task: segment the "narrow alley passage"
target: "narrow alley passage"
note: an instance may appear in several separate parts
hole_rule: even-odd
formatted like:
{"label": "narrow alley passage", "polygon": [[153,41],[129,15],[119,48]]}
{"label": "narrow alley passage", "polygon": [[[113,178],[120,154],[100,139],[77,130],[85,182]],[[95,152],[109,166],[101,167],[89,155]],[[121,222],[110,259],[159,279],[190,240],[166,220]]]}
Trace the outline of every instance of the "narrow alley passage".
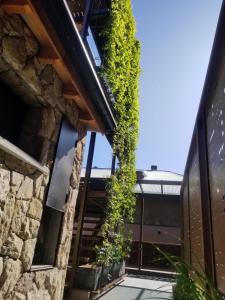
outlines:
{"label": "narrow alley passage", "polygon": [[125,280],[98,299],[101,300],[153,300],[166,299],[164,300],[170,299],[172,300],[172,287],[173,283],[167,279],[158,278],[154,278],[147,276],[142,276],[130,275],[126,277],[125,276]]}

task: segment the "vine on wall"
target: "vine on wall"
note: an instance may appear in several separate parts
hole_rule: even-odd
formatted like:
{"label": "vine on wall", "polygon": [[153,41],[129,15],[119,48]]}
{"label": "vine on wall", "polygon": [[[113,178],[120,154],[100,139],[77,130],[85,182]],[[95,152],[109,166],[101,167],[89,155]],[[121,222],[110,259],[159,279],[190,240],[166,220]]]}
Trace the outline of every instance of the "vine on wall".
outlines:
{"label": "vine on wall", "polygon": [[107,214],[103,230],[103,241],[102,245],[97,247],[97,263],[103,265],[108,265],[114,261],[118,262],[124,259],[129,251],[129,239],[125,230],[125,221],[131,222],[133,218],[135,203],[135,196],[133,191],[136,180],[135,154],[138,138],[139,116],[138,84],[140,69],[140,43],[135,39],[136,30],[135,21],[132,13],[131,0],[112,0],[111,14],[107,25],[103,34],[106,41],[106,45],[104,49],[104,62],[102,71],[108,82],[116,99],[114,106],[117,114],[117,127],[113,141],[113,150],[119,159],[119,167],[114,176],[111,177],[108,183],[108,201]]}

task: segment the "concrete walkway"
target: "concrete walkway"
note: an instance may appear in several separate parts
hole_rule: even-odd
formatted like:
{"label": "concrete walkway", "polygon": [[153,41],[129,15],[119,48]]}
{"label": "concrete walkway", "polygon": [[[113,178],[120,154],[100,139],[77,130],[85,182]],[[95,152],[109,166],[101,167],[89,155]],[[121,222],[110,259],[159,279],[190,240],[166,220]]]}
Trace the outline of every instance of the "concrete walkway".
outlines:
{"label": "concrete walkway", "polygon": [[153,300],[166,299],[164,300],[172,299],[172,283],[168,281],[160,280],[145,276],[139,276],[129,275],[124,281],[99,298],[99,300]]}

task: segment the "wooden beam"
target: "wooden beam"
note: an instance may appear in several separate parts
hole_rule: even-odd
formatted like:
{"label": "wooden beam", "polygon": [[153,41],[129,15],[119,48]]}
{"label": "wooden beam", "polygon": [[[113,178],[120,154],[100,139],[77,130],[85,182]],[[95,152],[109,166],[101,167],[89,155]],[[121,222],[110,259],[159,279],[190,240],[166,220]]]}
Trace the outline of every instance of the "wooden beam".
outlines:
{"label": "wooden beam", "polygon": [[92,191],[88,192],[88,197],[91,198],[105,198],[106,196],[106,192],[104,191]]}
{"label": "wooden beam", "polygon": [[64,85],[63,90],[63,97],[67,99],[73,99],[79,95],[77,91],[73,85],[72,84],[70,85]]}
{"label": "wooden beam", "polygon": [[52,48],[42,48],[39,53],[38,55],[38,59],[41,64],[54,64],[60,59]]}
{"label": "wooden beam", "polygon": [[79,120],[81,121],[85,121],[83,122],[87,121],[90,122],[88,121],[93,121],[93,120],[92,116],[88,113],[86,113],[80,112],[79,116]]}
{"label": "wooden beam", "polygon": [[79,123],[82,125],[86,126],[87,129],[91,131],[94,131],[101,132],[100,127],[99,129],[98,125],[94,119],[92,120],[79,120]]}
{"label": "wooden beam", "polygon": [[1,4],[1,7],[6,13],[11,14],[27,14],[32,13],[32,9],[31,8],[26,0],[3,0]]}

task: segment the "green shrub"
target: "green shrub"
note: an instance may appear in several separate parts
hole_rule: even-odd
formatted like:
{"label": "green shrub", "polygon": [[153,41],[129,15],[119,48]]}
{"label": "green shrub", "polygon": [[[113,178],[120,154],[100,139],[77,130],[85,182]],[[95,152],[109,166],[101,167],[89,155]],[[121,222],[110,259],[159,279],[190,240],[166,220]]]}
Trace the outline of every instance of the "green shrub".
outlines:
{"label": "green shrub", "polygon": [[206,275],[203,267],[199,265],[198,269],[187,263],[179,257],[173,257],[167,254],[157,247],[156,248],[171,265],[175,270],[177,274],[176,277],[176,283],[173,290],[174,294],[174,300],[222,300],[222,297],[217,289],[214,285],[212,280],[209,275]]}

